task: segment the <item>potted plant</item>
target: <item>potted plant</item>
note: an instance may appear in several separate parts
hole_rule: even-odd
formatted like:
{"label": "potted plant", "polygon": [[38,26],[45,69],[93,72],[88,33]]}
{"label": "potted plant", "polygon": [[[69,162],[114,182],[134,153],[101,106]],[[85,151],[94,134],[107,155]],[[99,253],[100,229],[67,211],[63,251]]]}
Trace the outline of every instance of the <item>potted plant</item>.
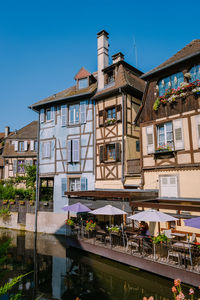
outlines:
{"label": "potted plant", "polygon": [[21,205],[25,205],[25,201],[23,200],[19,200],[19,204]]}
{"label": "potted plant", "polygon": [[110,233],[114,232],[115,233],[119,233],[120,228],[117,226],[110,226],[112,227],[107,227],[107,228]]}
{"label": "potted plant", "polygon": [[9,202],[9,204],[14,205],[15,204],[15,200],[14,199],[10,199]]}
{"label": "potted plant", "polygon": [[86,221],[86,228],[85,226],[86,231],[94,231],[96,228],[96,222],[93,222],[91,219],[90,221]]}
{"label": "potted plant", "polygon": [[34,204],[35,201],[33,200],[29,200],[29,204],[30,206],[34,206],[35,202]]}
{"label": "potted plant", "polygon": [[165,234],[160,234],[157,236],[152,238],[152,242],[155,244],[158,244],[167,243],[169,240]]}
{"label": "potted plant", "polygon": [[3,200],[3,205],[7,205],[8,204],[8,200]]}
{"label": "potted plant", "polygon": [[70,227],[74,226],[74,221],[71,219],[67,219],[65,223],[67,224],[65,225],[72,226]]}

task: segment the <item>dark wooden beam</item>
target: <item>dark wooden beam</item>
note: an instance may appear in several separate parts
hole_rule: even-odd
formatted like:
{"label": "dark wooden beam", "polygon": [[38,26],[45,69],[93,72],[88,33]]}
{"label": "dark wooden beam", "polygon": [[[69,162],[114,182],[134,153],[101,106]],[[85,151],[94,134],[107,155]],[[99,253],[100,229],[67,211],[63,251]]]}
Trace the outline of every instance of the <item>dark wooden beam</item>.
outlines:
{"label": "dark wooden beam", "polygon": [[164,209],[178,210],[191,211],[196,212],[200,212],[200,205],[182,205],[181,203],[179,204],[160,203],[147,202],[131,202],[130,204],[132,208],[142,207],[143,208],[147,208]]}

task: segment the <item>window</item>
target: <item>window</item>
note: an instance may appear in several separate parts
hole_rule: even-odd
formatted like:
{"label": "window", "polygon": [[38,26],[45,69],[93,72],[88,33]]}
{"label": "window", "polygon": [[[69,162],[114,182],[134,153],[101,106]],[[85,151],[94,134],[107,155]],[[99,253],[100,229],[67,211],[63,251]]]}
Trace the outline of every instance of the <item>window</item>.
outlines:
{"label": "window", "polygon": [[112,70],[108,72],[107,75],[107,80],[106,84],[109,85],[113,83],[114,83],[114,74],[113,70]]}
{"label": "window", "polygon": [[107,160],[115,160],[116,159],[115,144],[110,144],[106,146],[107,158]]}
{"label": "window", "polygon": [[75,104],[77,105],[70,105],[69,108],[69,124],[71,125],[80,123],[79,122],[79,104]]}
{"label": "window", "polygon": [[81,89],[89,87],[88,86],[88,78],[82,78],[84,79],[79,79],[78,82],[78,88]]}
{"label": "window", "polygon": [[99,149],[99,155],[100,163],[110,161],[121,161],[121,145],[118,141],[117,143],[108,144],[100,146]]}
{"label": "window", "polygon": [[46,110],[46,121],[50,121],[51,119],[51,109],[49,108],[47,109]]}
{"label": "window", "polygon": [[138,139],[136,142],[136,152],[140,152],[140,141]]}
{"label": "window", "polygon": [[192,82],[198,79],[199,81],[200,79],[200,65],[195,65],[197,66],[193,66],[190,70],[189,72],[191,75],[190,82]]}
{"label": "window", "polygon": [[167,149],[168,150],[173,150],[174,146],[173,137],[173,131],[172,122],[169,122],[158,126],[157,129],[157,134],[158,144],[157,142],[158,148],[163,147]]}
{"label": "window", "polygon": [[106,110],[106,114],[107,120],[116,119],[116,108],[114,107],[112,108],[110,108]]}
{"label": "window", "polygon": [[184,77],[182,72],[180,72],[175,74],[174,74],[168,77],[162,79],[158,82],[159,92],[159,96],[165,95],[163,94],[169,89],[175,89],[179,87],[182,82],[184,82]]}
{"label": "window", "polygon": [[69,181],[69,187],[70,191],[80,191],[81,187],[80,182],[80,178],[70,178]]}
{"label": "window", "polygon": [[43,142],[42,147],[42,158],[50,158],[51,154],[51,142]]}
{"label": "window", "polygon": [[168,175],[170,176],[161,176],[159,177],[160,185],[160,196],[163,197],[178,197],[178,177],[176,175],[172,176]]}
{"label": "window", "polygon": [[17,172],[20,173],[25,173],[25,161],[23,160],[18,160],[17,168]]}
{"label": "window", "polygon": [[37,151],[38,143],[37,141],[34,141],[34,151]]}
{"label": "window", "polygon": [[25,150],[24,147],[24,142],[20,141],[19,143],[18,141],[18,150],[19,152],[23,152]]}
{"label": "window", "polygon": [[67,143],[67,155],[68,163],[77,162],[81,161],[80,160],[80,152],[79,139],[74,139],[72,140],[68,140]]}

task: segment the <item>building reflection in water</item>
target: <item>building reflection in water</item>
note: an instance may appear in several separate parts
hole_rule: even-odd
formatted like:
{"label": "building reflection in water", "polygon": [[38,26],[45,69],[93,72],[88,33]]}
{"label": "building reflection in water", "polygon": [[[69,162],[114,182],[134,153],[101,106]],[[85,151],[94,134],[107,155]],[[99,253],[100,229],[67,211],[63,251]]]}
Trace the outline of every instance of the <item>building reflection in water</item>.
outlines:
{"label": "building reflection in water", "polygon": [[1,229],[0,240],[5,240],[12,237],[12,245],[8,255],[9,260],[0,275],[3,283],[14,277],[32,271],[34,272],[23,278],[19,285],[14,288],[15,293],[18,289],[24,295],[23,299],[31,300],[41,296],[41,299],[60,299],[75,300],[77,296],[83,300],[96,300],[100,299],[109,300],[140,300],[145,296],[153,295],[157,299],[171,299],[171,289],[172,281],[152,275],[121,264],[115,263],[97,256],[86,253],[79,250],[66,248],[66,243],[65,238],[51,235],[38,234],[36,240],[33,233],[23,233],[9,230]]}

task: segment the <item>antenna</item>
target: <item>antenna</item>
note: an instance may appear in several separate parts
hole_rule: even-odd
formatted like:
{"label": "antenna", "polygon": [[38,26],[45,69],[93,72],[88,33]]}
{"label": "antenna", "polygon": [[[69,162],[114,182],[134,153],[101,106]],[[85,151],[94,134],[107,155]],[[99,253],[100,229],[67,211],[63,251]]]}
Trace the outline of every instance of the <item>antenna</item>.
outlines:
{"label": "antenna", "polygon": [[137,69],[138,63],[137,50],[135,36],[133,36],[133,40],[134,44],[133,43],[135,57],[135,63]]}

